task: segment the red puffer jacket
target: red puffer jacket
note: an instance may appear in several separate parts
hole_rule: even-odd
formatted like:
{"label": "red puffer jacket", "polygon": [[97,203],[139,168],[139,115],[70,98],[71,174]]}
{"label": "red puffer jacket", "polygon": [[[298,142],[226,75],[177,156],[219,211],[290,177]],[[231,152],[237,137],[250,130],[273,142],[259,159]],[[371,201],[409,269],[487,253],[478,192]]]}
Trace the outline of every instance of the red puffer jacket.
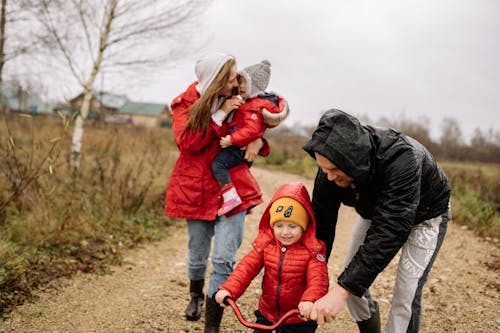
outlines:
{"label": "red puffer jacket", "polygon": [[230,122],[229,120],[229,126],[232,145],[239,147],[244,147],[254,140],[263,136],[268,127],[264,122],[262,109],[267,109],[269,113],[278,114],[284,107],[284,100],[282,97],[278,97],[278,106],[271,101],[267,99],[257,97],[249,100],[242,105],[239,109],[234,112],[234,116]]}
{"label": "red puffer jacket", "polygon": [[[290,183],[282,186],[275,195],[267,207],[261,219],[259,227],[259,234],[254,242],[252,251],[244,257],[226,281],[218,288],[228,291],[233,299],[237,300],[264,266],[264,273],[262,287],[262,294],[259,301],[259,310],[268,320],[275,322],[284,314],[290,310],[298,308],[299,301],[315,301],[327,293],[329,285],[327,267],[325,259],[325,245],[315,237],[315,219],[312,210],[308,193],[303,184],[299,183]],[[293,198],[302,203],[310,215],[309,225],[300,241],[286,247],[275,239],[273,231],[270,226],[269,210],[273,202],[279,198],[284,196]],[[293,317],[287,320],[287,324],[304,322],[300,317]]]}
{"label": "red puffer jacket", "polygon": [[[171,104],[172,114],[172,126],[176,144],[180,153],[170,177],[166,193],[165,208],[165,216],[210,221],[215,220],[221,199],[221,188],[211,173],[211,164],[217,154],[220,150],[219,137],[229,133],[225,121],[221,127],[211,120],[208,129],[205,133],[186,129],[189,108],[200,97],[196,89],[197,82],[193,82],[186,91],[175,98]],[[230,213],[235,214],[263,202],[258,184],[246,164],[243,163],[229,170],[231,178],[243,203]],[[270,153],[267,141],[260,154],[265,156]]]}

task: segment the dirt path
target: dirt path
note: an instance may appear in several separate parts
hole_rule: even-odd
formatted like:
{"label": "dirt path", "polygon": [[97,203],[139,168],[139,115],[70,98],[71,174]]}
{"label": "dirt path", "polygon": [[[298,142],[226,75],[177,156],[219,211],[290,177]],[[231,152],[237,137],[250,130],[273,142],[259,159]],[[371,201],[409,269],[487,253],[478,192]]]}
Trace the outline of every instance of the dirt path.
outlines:
{"label": "dirt path", "polygon": [[[113,274],[102,276],[83,274],[62,282],[60,287],[41,292],[38,302],[18,307],[6,321],[0,324],[0,332],[203,332],[203,322],[186,322],[183,317],[183,311],[188,300],[186,264],[187,252],[187,235],[184,222],[180,221],[164,240],[129,252],[123,266],[113,268]],[[424,291],[423,300],[424,307],[421,332],[500,332],[500,301],[498,268],[500,258],[498,248],[473,236],[470,232],[451,223],[448,234]],[[340,215],[336,241],[329,267],[332,281],[340,273],[355,214],[351,209],[343,208]],[[303,181],[311,193],[312,182],[290,174],[266,171],[254,167],[253,172],[261,185],[266,203],[282,183],[298,180]],[[371,292],[379,300],[383,325],[387,319],[391,297],[391,286],[396,266],[394,262],[376,279]],[[253,310],[256,306],[260,281],[255,281],[238,303],[247,318],[253,321]],[[319,328],[316,332],[357,332],[355,324],[345,310],[336,321]],[[251,240],[255,237],[259,218],[265,205],[259,206],[247,219],[246,233],[239,257],[248,252]],[[240,324],[230,309],[226,309],[221,332],[251,332]]]}

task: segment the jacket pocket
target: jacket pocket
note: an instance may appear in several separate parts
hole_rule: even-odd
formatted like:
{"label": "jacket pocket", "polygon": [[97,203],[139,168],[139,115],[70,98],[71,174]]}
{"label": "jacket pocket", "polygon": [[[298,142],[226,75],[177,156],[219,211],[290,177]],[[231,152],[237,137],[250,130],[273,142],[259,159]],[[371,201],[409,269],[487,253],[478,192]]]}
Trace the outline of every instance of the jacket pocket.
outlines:
{"label": "jacket pocket", "polygon": [[176,180],[172,187],[169,189],[171,197],[173,203],[186,205],[193,206],[197,207],[202,205],[203,189],[203,178],[201,177],[185,175],[177,175]]}

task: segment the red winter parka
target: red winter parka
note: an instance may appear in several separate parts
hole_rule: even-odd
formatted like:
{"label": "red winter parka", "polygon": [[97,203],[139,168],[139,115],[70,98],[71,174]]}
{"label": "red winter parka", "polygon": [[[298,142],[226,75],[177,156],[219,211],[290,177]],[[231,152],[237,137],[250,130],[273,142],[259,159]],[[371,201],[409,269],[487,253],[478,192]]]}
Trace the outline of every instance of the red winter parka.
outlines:
{"label": "red winter parka", "polygon": [[[233,299],[237,301],[264,266],[264,274],[262,284],[262,294],[259,301],[259,309],[266,319],[275,322],[284,314],[290,310],[298,308],[299,301],[315,301],[327,293],[329,286],[324,244],[315,237],[315,219],[312,210],[308,193],[303,184],[298,182],[283,185],[274,196],[262,216],[259,227],[259,233],[253,244],[253,249],[241,261],[226,281],[218,288],[228,291]],[[307,229],[299,241],[287,247],[283,246],[274,236],[270,223],[269,210],[273,202],[281,197],[290,197],[302,203],[310,217]],[[300,317],[292,317],[285,322],[289,324],[304,322]]]}
{"label": "red winter parka", "polygon": [[[179,156],[170,177],[166,193],[165,208],[165,216],[180,218],[211,221],[216,219],[217,211],[219,207],[221,198],[221,188],[211,173],[211,164],[215,157],[220,152],[219,138],[229,133],[225,121],[220,127],[211,120],[207,132],[187,130],[188,112],[190,108],[200,96],[196,88],[198,82],[193,82],[187,90],[175,98],[171,103],[172,115],[172,127],[176,144],[179,150]],[[230,213],[235,214],[263,202],[258,184],[246,164],[243,163],[229,170],[231,178],[243,203]],[[269,147],[266,142],[260,154],[266,156],[269,152]]]}

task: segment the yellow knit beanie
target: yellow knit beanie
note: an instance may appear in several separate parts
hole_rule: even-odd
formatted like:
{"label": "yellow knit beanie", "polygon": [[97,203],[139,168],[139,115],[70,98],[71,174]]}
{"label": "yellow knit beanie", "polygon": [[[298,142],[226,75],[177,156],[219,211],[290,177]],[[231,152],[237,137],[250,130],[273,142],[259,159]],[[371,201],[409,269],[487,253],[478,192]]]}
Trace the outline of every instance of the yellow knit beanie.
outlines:
{"label": "yellow knit beanie", "polygon": [[271,229],[277,221],[289,221],[294,223],[298,225],[305,231],[307,227],[309,220],[309,215],[306,210],[301,203],[296,200],[292,198],[286,197],[281,197],[272,203],[269,212]]}

